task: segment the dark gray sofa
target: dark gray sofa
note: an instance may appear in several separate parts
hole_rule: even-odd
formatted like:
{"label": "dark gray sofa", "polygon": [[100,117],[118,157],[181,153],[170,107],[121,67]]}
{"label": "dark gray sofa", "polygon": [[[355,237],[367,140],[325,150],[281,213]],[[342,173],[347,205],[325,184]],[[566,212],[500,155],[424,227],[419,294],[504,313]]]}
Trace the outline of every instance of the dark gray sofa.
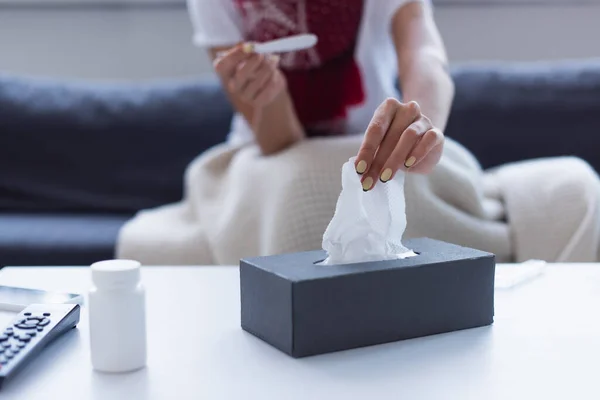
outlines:
{"label": "dark gray sofa", "polygon": [[[228,102],[215,81],[180,81],[133,85],[62,82],[11,76],[0,76],[0,265],[82,265],[112,257],[119,227],[138,210],[181,200],[184,169],[191,160],[205,150],[225,140],[231,115]],[[446,134],[462,143],[473,151],[484,167],[529,158],[562,155],[578,155],[600,170],[600,131],[600,60],[555,64],[500,64],[456,67],[453,71],[457,92]]]}

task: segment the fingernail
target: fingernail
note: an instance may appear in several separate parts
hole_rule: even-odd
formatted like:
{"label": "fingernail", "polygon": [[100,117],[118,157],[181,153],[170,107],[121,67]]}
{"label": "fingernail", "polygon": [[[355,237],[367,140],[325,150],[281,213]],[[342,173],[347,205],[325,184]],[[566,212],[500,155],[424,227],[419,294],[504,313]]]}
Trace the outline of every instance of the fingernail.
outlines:
{"label": "fingernail", "polygon": [[416,159],[414,156],[410,156],[404,163],[405,167],[409,168],[415,163]]}
{"label": "fingernail", "polygon": [[370,190],[373,185],[373,178],[369,177],[368,177],[363,181],[362,185],[363,191],[367,191]]}
{"label": "fingernail", "polygon": [[390,180],[391,177],[393,172],[392,171],[390,168],[386,168],[382,173],[380,176],[380,180],[384,183]]}
{"label": "fingernail", "polygon": [[358,174],[362,174],[366,171],[367,167],[367,165],[366,161],[362,160],[358,162],[358,163],[356,166],[356,171]]}
{"label": "fingernail", "polygon": [[280,60],[280,56],[278,55],[272,55],[269,57],[271,60],[271,61],[277,64]]}
{"label": "fingernail", "polygon": [[254,51],[254,47],[253,43],[244,43],[242,49],[245,53],[252,53]]}

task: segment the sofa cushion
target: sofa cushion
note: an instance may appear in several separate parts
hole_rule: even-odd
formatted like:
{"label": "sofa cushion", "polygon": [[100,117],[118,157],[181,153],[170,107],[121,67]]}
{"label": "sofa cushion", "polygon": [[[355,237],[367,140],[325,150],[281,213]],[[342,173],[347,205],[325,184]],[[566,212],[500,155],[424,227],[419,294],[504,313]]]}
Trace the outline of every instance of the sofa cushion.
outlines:
{"label": "sofa cushion", "polygon": [[456,89],[455,99],[446,131],[446,135],[459,141],[474,153],[484,167],[492,167],[508,162],[534,158],[567,155],[575,155],[588,161],[596,170],[600,172],[600,111],[600,58],[583,61],[549,62],[539,63],[502,63],[465,65],[454,69],[453,73]]}
{"label": "sofa cushion", "polygon": [[[225,140],[232,114],[231,107],[215,79],[204,81],[189,80],[169,83],[119,84],[64,83],[39,79],[0,76],[0,210],[38,211],[131,212],[179,200],[182,194],[184,170],[191,160],[208,148]],[[600,115],[597,111],[600,94],[600,60],[536,63],[500,63],[459,66],[453,69],[456,95],[446,134],[462,143],[474,153],[485,168],[512,161],[548,156],[571,155],[582,157],[600,172],[599,137]]]}
{"label": "sofa cushion", "polygon": [[96,261],[114,257],[115,244],[120,227],[125,223],[129,216],[125,215],[91,215],[35,214],[16,214],[0,214],[0,267],[10,265],[88,265]]}
{"label": "sofa cushion", "polygon": [[190,81],[133,84],[67,83],[36,78],[20,78],[0,75],[0,210],[40,211],[131,212],[176,201],[182,197],[184,170],[191,160],[205,150],[225,140],[232,115],[231,109],[217,82]]}

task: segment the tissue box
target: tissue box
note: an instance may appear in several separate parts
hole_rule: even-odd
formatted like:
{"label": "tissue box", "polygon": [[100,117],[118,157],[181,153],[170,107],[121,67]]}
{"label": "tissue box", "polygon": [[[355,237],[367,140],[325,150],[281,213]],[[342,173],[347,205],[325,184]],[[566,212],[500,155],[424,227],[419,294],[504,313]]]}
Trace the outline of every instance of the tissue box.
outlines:
{"label": "tissue box", "polygon": [[493,254],[430,239],[405,240],[405,245],[419,255],[405,259],[338,265],[316,265],[327,256],[323,250],[244,259],[240,261],[241,319],[242,328],[292,357],[302,357],[489,325],[493,322],[495,259]]}

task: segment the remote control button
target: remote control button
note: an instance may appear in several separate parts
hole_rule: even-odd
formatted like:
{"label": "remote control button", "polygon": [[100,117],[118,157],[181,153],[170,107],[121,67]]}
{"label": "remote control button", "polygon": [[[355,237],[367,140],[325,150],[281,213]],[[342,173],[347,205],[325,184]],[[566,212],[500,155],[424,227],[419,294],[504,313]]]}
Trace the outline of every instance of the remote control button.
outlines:
{"label": "remote control button", "polygon": [[47,318],[45,318],[37,324],[39,325],[37,326],[45,326],[49,324],[50,322],[51,321]]}
{"label": "remote control button", "polygon": [[52,314],[47,312],[42,314],[44,315],[42,316],[46,316],[47,317],[51,315]]}
{"label": "remote control button", "polygon": [[4,347],[0,346],[0,355],[4,353],[5,349]]}
{"label": "remote control button", "polygon": [[14,322],[14,326],[19,326],[17,325],[24,324],[26,322],[26,318],[25,318],[18,320],[15,324]]}
{"label": "remote control button", "polygon": [[18,345],[12,345],[14,346],[9,349],[6,350],[10,350],[13,354],[18,354],[21,349],[21,347],[16,346]]}
{"label": "remote control button", "polygon": [[36,327],[36,325],[33,325],[21,324],[16,326],[20,329],[28,330],[31,329],[35,329]]}
{"label": "remote control button", "polygon": [[17,339],[21,341],[22,342],[29,342],[31,338],[27,335],[22,335],[17,338]]}
{"label": "remote control button", "polygon": [[4,341],[8,340],[9,336],[8,338],[8,335],[4,334],[1,334],[0,337],[0,342],[4,342]]}
{"label": "remote control button", "polygon": [[42,332],[44,328],[42,327],[37,327],[37,331],[40,332]]}
{"label": "remote control button", "polygon": [[32,332],[26,332],[27,335],[31,337],[34,337],[38,334],[34,331],[30,331]]}
{"label": "remote control button", "polygon": [[11,345],[12,344],[7,341],[4,342],[2,342],[2,346],[6,348],[10,347]]}
{"label": "remote control button", "polygon": [[30,316],[33,315],[29,312],[23,314],[26,316]]}
{"label": "remote control button", "polygon": [[13,331],[13,328],[12,327],[8,327],[4,330],[7,331]]}
{"label": "remote control button", "polygon": [[1,355],[0,356],[0,364],[4,365],[8,363],[8,359]]}
{"label": "remote control button", "polygon": [[4,357],[8,359],[12,359],[14,356],[13,352],[9,350],[8,350],[4,353]]}
{"label": "remote control button", "polygon": [[17,345],[19,348],[22,348],[26,346],[26,343],[22,342],[18,342]]}

